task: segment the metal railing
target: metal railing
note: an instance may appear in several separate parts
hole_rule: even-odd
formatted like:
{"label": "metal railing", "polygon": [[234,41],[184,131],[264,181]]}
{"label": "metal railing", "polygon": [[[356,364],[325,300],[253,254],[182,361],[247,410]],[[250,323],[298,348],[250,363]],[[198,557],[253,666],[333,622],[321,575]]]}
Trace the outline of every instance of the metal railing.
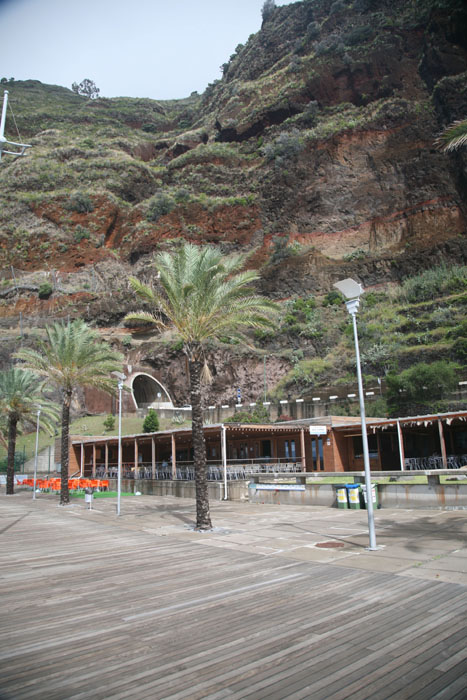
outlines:
{"label": "metal railing", "polygon": [[[254,474],[293,473],[302,472],[301,460],[295,461],[268,460],[260,462],[250,459],[248,460],[229,460],[226,467],[228,480],[234,480],[247,479]],[[140,479],[173,480],[172,467],[168,462],[156,463],[153,474],[152,463],[139,463],[136,467],[130,463],[122,463],[122,479]],[[179,461],[176,466],[176,479],[193,481],[195,477],[194,463],[190,461]],[[207,481],[220,481],[224,479],[224,467],[217,461],[207,461]],[[96,478],[118,478],[118,464],[109,464],[106,469],[104,464],[96,464]],[[92,465],[86,465],[87,472]]]}
{"label": "metal railing", "polygon": [[[405,470],[425,470],[444,469],[443,458],[437,455],[426,457],[412,457],[404,459]],[[447,458],[447,469],[457,469],[467,465],[467,455],[449,455]]]}

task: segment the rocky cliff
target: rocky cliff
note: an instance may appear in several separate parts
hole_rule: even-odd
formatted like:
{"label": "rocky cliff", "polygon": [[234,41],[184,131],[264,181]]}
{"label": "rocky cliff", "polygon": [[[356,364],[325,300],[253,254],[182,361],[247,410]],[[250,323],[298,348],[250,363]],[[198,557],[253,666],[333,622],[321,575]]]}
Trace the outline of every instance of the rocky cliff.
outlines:
{"label": "rocky cliff", "polygon": [[[79,314],[108,330],[116,342],[126,340],[128,352],[138,352],[142,362],[153,362],[153,351],[135,338],[130,340],[120,322],[133,303],[125,281],[129,272],[150,280],[152,254],[181,238],[249,253],[248,264],[261,269],[261,291],[277,299],[325,298],[335,280],[351,274],[378,291],[442,263],[448,265],[466,262],[467,157],[464,151],[445,156],[433,144],[443,126],[467,114],[467,10],[461,0],[305,0],[274,9],[264,20],[260,31],[249,38],[222,67],[223,75],[202,94],[171,102],[124,98],[88,100],[68,90],[31,81],[7,83],[17,123],[8,117],[7,132],[13,139],[16,123],[23,139],[33,146],[27,158],[0,162],[0,266],[4,279],[0,294],[0,317],[8,339],[18,328],[20,312],[33,325],[51,317]],[[262,393],[262,352],[275,357],[272,385],[302,358],[324,359],[338,341],[335,322],[324,305],[319,320],[321,331],[293,338],[286,328],[282,343],[257,337],[258,354],[249,354],[257,376],[249,390],[252,399]],[[240,379],[240,369],[226,371],[221,348],[216,350],[217,389],[209,397],[222,400]],[[44,280],[51,282],[54,293],[41,300],[36,293]],[[174,395],[183,400],[175,371],[172,382]],[[325,371],[315,381],[329,381]],[[242,355],[233,367],[246,365]]]}

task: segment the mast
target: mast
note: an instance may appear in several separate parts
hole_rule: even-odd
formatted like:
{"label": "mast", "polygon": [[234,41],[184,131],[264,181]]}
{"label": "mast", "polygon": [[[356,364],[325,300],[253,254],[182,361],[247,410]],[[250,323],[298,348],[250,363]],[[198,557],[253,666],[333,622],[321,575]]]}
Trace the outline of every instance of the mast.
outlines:
{"label": "mast", "polygon": [[[31,147],[31,145],[18,143],[7,140],[4,135],[6,116],[8,101],[8,92],[6,89],[4,92],[2,111],[0,122],[0,161],[3,153],[19,157],[26,155],[25,150]],[[6,150],[6,146],[10,146],[17,147],[21,151],[12,151]]]}
{"label": "mast", "polygon": [[8,100],[8,94],[9,94],[7,90],[5,90],[4,93],[3,105],[0,126],[0,141],[3,142],[5,141],[4,134],[6,115]]}

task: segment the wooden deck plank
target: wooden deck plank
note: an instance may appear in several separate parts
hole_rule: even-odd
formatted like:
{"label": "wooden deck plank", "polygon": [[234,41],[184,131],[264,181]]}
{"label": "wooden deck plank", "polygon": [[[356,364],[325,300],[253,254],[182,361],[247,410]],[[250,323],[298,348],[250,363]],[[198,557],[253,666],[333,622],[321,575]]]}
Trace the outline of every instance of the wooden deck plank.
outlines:
{"label": "wooden deck plank", "polygon": [[465,662],[462,642],[466,586],[365,571],[359,569],[248,553],[226,547],[204,545],[201,540],[158,536],[121,522],[112,527],[108,521],[88,520],[60,509],[29,512],[29,504],[6,504],[9,526],[0,536],[0,603],[4,634],[0,640],[3,693],[14,700],[169,700],[298,700],[302,698],[345,700],[383,697],[391,681],[394,699],[411,698],[421,700],[428,687],[443,700],[452,700],[461,693]]}

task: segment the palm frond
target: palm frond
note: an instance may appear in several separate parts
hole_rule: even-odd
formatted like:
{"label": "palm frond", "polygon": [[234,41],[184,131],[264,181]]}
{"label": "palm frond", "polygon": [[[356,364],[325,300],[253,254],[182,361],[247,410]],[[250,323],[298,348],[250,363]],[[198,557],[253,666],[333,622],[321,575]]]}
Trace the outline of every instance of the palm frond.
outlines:
{"label": "palm frond", "polygon": [[436,140],[436,145],[445,152],[450,152],[458,149],[467,144],[467,119],[463,120],[458,120],[454,122],[445,129]]}

